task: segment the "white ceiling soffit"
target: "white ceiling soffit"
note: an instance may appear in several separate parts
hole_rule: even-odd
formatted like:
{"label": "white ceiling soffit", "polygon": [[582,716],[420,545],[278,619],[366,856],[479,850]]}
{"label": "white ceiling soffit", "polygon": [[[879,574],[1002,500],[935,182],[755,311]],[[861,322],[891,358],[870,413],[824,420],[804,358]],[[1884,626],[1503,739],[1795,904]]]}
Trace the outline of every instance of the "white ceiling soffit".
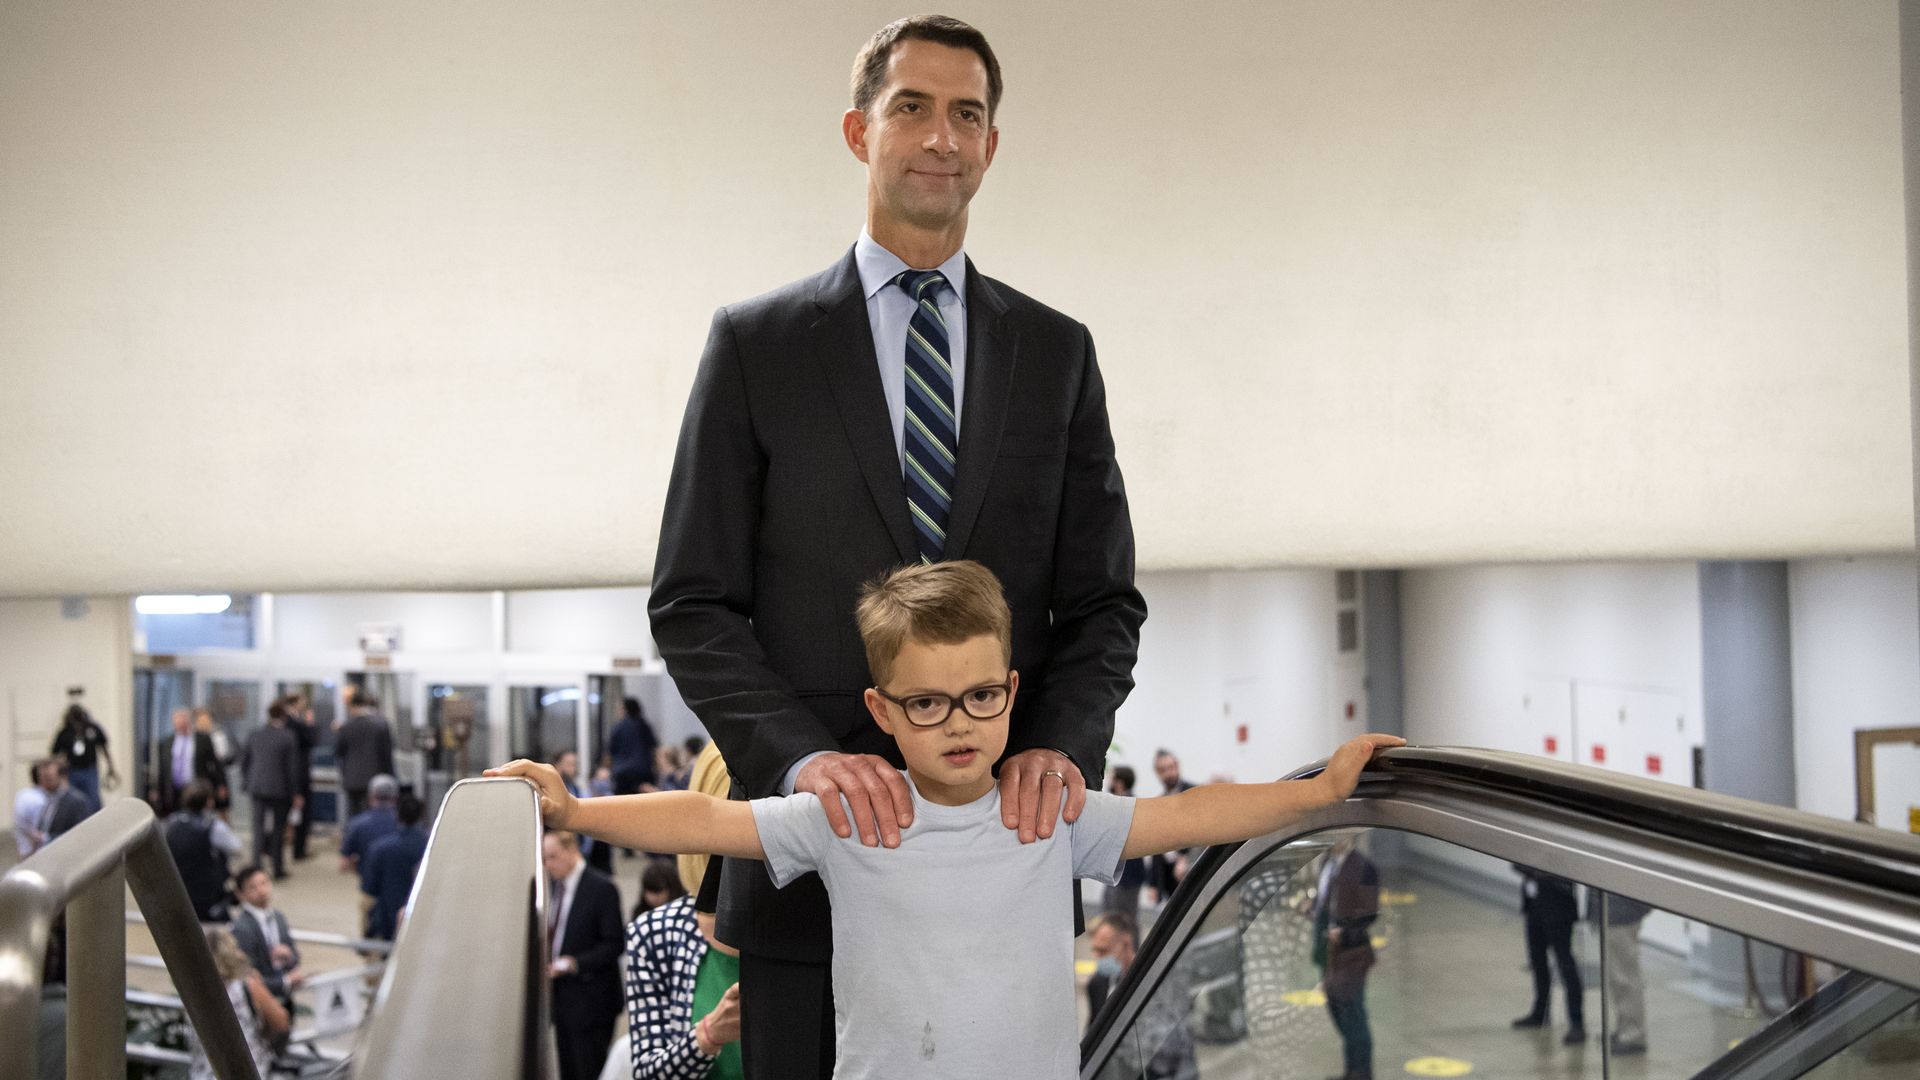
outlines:
{"label": "white ceiling soffit", "polygon": [[[999,152],[975,205],[967,247],[980,269],[1087,322],[1099,347],[1144,568],[1462,563],[1530,559],[1765,557],[1908,550],[1913,533],[1897,42],[1894,5],[1245,3],[1181,8],[1144,1],[1090,5],[1101,27],[1010,1],[973,5],[1008,74]],[[265,5],[4,6],[0,26],[0,594],[608,585],[647,580],[679,418],[712,309],[827,265],[858,232],[864,177],[838,138],[848,60],[872,27],[860,10],[664,5],[598,7]]]}

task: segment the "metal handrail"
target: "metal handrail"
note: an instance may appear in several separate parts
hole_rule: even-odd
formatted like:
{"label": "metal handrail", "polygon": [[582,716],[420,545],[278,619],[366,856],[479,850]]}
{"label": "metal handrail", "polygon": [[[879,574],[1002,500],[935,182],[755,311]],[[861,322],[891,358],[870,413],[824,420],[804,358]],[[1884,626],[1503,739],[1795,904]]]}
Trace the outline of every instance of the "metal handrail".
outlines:
{"label": "metal handrail", "polygon": [[397,939],[353,1057],[353,1075],[371,1078],[416,1077],[457,1074],[472,1080],[545,1080],[558,1074],[549,1021],[548,949],[546,935],[547,878],[540,859],[542,829],[535,786],[520,779],[466,779],[454,785],[443,803],[418,872]]}
{"label": "metal handrail", "polygon": [[[129,887],[148,918],[150,930],[217,1077],[223,1080],[259,1080],[239,1022],[219,976],[185,888],[151,808],[139,800],[121,798],[8,871],[0,882],[0,1031],[19,1033],[37,1029],[44,962],[55,919],[67,912],[67,1061],[70,1075],[94,1077],[126,1074],[126,892]],[[27,1037],[0,1039],[0,1075],[25,1077],[38,1075],[38,1039]]]}

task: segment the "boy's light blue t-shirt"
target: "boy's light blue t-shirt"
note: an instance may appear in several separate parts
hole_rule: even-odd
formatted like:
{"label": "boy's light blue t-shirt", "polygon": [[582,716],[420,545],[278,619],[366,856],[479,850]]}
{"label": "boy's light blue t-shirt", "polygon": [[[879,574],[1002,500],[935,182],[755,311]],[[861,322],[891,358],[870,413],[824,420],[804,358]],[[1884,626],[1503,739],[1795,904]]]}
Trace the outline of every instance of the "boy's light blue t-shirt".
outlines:
{"label": "boy's light blue t-shirt", "polygon": [[1001,822],[998,789],[960,808],[930,803],[913,790],[914,821],[893,850],[835,836],[816,797],[808,793],[751,802],[770,877],[780,887],[808,872],[819,872],[829,893],[833,916],[833,984],[837,1039],[836,1080],[1001,1077],[1071,1080],[1079,1071],[1070,880],[1077,877],[1115,883],[1136,800],[1092,791],[1077,823],[1059,823],[1052,838],[1024,845]]}

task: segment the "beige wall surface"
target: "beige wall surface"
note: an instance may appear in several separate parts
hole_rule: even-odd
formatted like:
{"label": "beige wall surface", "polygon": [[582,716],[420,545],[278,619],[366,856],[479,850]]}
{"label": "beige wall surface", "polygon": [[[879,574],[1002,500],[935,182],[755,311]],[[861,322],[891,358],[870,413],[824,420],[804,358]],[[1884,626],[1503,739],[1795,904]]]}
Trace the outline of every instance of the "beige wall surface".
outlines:
{"label": "beige wall surface", "polygon": [[[991,34],[1009,75],[1000,153],[976,205],[968,246],[980,269],[1089,323],[1099,345],[1145,568],[1430,564],[1542,558],[1768,556],[1905,550],[1912,542],[1896,19],[1892,2],[1169,3],[1123,0],[1082,6],[980,2],[953,9]],[[874,4],[172,2],[13,0],[0,20],[0,595],[207,589],[511,587],[640,583],[647,579],[678,420],[712,309],[827,265],[858,233],[863,178],[836,131],[851,53],[895,9]]]}

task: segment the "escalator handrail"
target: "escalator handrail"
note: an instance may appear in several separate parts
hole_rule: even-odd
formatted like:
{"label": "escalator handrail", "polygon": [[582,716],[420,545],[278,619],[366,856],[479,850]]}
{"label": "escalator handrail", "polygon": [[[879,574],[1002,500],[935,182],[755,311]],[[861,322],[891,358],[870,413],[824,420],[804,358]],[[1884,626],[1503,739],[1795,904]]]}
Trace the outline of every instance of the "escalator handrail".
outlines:
{"label": "escalator handrail", "polygon": [[[1405,790],[1455,791],[1478,798],[1542,805],[1614,826],[1625,826],[1689,845],[1712,846],[1742,859],[1786,867],[1840,884],[1890,892],[1896,898],[1920,897],[1920,841],[1864,826],[1734,798],[1503,751],[1408,746],[1381,752],[1363,773],[1353,801],[1380,798]],[[1218,899],[1209,882],[1250,842],[1268,846],[1276,835],[1296,840],[1327,826],[1303,822],[1256,840],[1210,847],[1194,862],[1108,998],[1106,1007],[1091,1020],[1082,1041],[1083,1060],[1104,1043],[1128,1002],[1143,991],[1141,984],[1160,975],[1162,953],[1175,945],[1174,936],[1199,907]],[[1325,769],[1324,759],[1288,775],[1285,779],[1307,779]]]}
{"label": "escalator handrail", "polygon": [[[1404,747],[1384,752],[1370,768],[1386,775],[1415,777],[1440,785],[1497,791],[1548,802],[1622,824],[1830,878],[1911,895],[1920,892],[1920,840],[1893,831],[1689,787],[1613,773],[1514,752],[1452,747]],[[1321,761],[1295,775],[1312,775],[1325,765]]]}

